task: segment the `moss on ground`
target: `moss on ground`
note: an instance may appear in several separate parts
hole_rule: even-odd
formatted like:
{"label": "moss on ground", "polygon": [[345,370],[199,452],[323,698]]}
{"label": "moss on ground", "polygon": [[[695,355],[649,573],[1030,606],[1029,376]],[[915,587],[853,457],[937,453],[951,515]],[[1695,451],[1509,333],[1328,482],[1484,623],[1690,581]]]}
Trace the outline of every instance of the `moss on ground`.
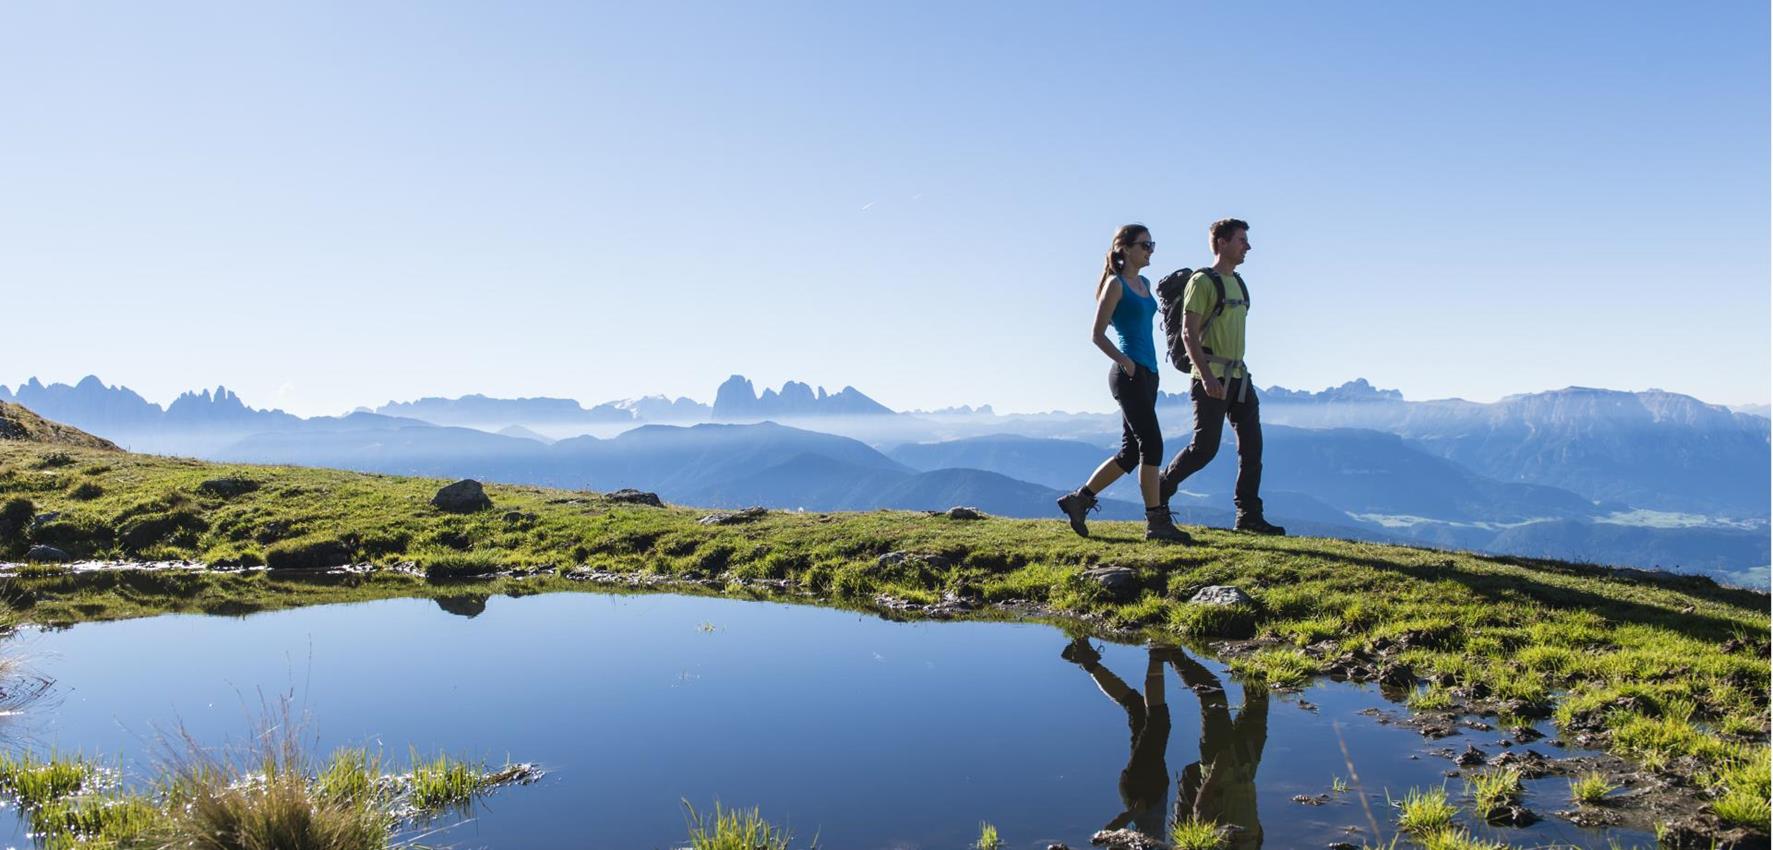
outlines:
{"label": "moss on ground", "polygon": [[[869,608],[883,597],[924,606],[956,598],[975,603],[955,616],[1006,618],[1000,603],[1164,638],[1259,637],[1270,648],[1242,663],[1248,673],[1293,684],[1339,653],[1380,651],[1438,687],[1492,695],[1522,717],[1554,711],[1558,725],[1572,735],[1587,734],[1647,766],[1705,780],[1723,799],[1748,800],[1767,786],[1768,594],[1718,586],[1705,578],[1317,538],[1274,538],[1190,528],[1200,545],[1185,548],[1147,542],[1134,523],[1097,522],[1086,540],[1056,520],[958,520],[909,512],[773,513],[736,525],[699,524],[703,511],[622,503],[588,492],[488,485],[495,509],[463,516],[429,506],[441,481],[301,468],[215,464],[75,447],[0,443],[0,560],[19,558],[31,544],[50,543],[80,556],[237,566],[272,565],[275,570],[131,570],[75,573],[59,567],[20,569],[9,582],[10,601],[28,621],[56,624],[177,612],[236,614],[311,604],[397,597],[447,598],[581,589],[587,571],[696,582],[708,592]],[[1209,610],[1186,602],[1201,586],[1235,584],[1256,604]],[[1132,568],[1138,592],[1116,597],[1081,575],[1099,564]],[[366,567],[344,574],[311,569],[347,563]],[[248,484],[205,487],[219,478]]]}

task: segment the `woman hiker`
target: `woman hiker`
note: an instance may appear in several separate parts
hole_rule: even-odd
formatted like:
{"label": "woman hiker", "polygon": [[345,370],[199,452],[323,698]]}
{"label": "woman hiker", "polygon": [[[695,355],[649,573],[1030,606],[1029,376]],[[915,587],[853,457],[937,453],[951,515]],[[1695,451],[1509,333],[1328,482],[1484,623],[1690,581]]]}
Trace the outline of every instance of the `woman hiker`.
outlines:
{"label": "woman hiker", "polygon": [[[1152,323],[1158,307],[1149,282],[1138,272],[1149,264],[1156,245],[1145,225],[1129,224],[1117,229],[1096,288],[1096,308],[1092,331],[1092,343],[1114,362],[1109,375],[1109,387],[1123,414],[1123,433],[1120,452],[1100,465],[1085,485],[1057,500],[1059,508],[1068,516],[1072,530],[1087,537],[1086,513],[1097,508],[1097,494],[1121,477],[1137,468],[1146,513],[1146,539],[1192,544],[1191,538],[1175,527],[1170,510],[1159,495],[1160,465],[1163,461],[1162,437],[1156,414],[1159,378]],[[1112,324],[1119,344],[1111,343],[1104,332]]]}

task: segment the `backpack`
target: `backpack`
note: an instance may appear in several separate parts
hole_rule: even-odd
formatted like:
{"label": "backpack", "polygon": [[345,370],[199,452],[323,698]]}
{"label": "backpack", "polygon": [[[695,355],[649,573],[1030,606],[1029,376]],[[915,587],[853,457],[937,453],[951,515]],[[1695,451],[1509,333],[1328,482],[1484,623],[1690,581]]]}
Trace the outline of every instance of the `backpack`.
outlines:
{"label": "backpack", "polygon": [[1220,275],[1211,266],[1193,270],[1186,268],[1179,269],[1163,277],[1156,288],[1159,309],[1162,314],[1169,359],[1181,372],[1192,372],[1192,367],[1183,339],[1185,324],[1184,297],[1188,281],[1196,271],[1205,274],[1214,284],[1217,296],[1214,308],[1203,320],[1201,330],[1203,338],[1207,329],[1223,312],[1227,304],[1240,304],[1248,309],[1250,302],[1250,291],[1240,274],[1233,273],[1243,291],[1243,301],[1228,301],[1224,284]]}

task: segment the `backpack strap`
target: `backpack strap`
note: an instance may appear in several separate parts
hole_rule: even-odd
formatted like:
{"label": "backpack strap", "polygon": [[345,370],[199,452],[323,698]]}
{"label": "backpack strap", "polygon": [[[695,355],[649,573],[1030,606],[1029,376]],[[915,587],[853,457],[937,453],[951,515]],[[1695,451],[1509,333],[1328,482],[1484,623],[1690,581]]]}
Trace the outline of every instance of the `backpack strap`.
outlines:
{"label": "backpack strap", "polygon": [[1221,315],[1227,303],[1225,287],[1221,276],[1212,267],[1202,267],[1199,272],[1206,275],[1214,285],[1217,297],[1214,308],[1211,313],[1204,317],[1200,330],[1203,341],[1207,330],[1215,319]]}

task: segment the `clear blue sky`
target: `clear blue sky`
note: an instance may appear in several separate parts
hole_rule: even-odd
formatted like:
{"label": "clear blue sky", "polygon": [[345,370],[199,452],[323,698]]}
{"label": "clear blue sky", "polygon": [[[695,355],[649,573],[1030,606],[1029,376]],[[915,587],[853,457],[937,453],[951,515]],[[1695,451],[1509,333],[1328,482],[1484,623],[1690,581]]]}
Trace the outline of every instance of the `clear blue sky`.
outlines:
{"label": "clear blue sky", "polygon": [[164,403],[182,389],[226,383],[251,403],[310,415],[432,394],[558,395],[594,402],[657,392],[707,399],[727,374],[859,388],[898,409],[992,402],[999,410],[1110,409],[1106,360],[1087,341],[1094,278],[1114,226],[1135,219],[1153,228],[1159,271],[1206,258],[1205,224],[1227,214],[1252,221],[1250,360],[1259,383],[1316,389],[1361,375],[1413,397],[1485,399],[1570,385],[1671,389],[1725,404],[1769,401],[1769,4],[1610,2],[1539,3],[622,3],[37,3],[0,6],[0,383],[99,375]]}

